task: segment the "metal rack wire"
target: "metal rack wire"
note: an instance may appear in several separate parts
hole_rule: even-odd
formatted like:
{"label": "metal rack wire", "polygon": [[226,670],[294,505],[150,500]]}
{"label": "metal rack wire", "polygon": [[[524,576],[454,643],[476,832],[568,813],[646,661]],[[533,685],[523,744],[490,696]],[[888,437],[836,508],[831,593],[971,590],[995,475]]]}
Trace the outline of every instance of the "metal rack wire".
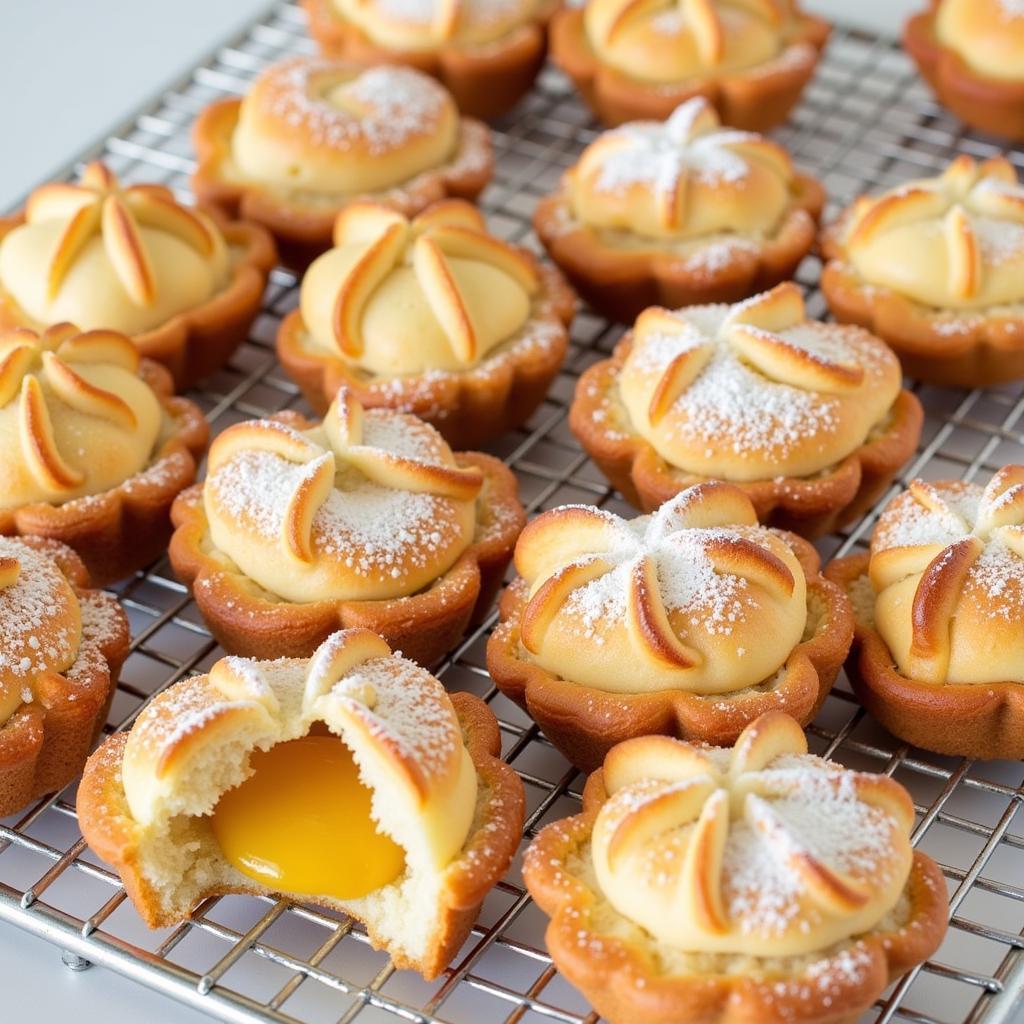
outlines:
{"label": "metal rack wire", "polygon": [[[215,1016],[231,1021],[446,1022],[595,1022],[587,1003],[555,972],[543,944],[543,917],[523,890],[517,862],[487,900],[479,923],[444,977],[432,984],[392,968],[385,956],[371,950],[362,931],[345,919],[288,902],[235,896],[207,901],[188,924],[153,933],[141,926],[115,876],[86,849],[76,826],[73,787],[0,824],[0,919],[56,943],[72,968],[99,963]],[[1010,1024],[1024,1017],[1024,764],[947,759],[902,746],[863,714],[842,680],[810,730],[813,750],[857,767],[890,773],[910,789],[919,815],[914,840],[941,862],[949,885],[952,929],[935,959],[891,988],[864,1021],[908,1020],[922,1024]],[[804,101],[778,137],[803,167],[822,177],[834,204],[940,168],[958,149],[987,157],[999,145],[966,133],[934,103],[902,53],[888,40],[838,29]],[[102,155],[125,180],[161,180],[185,195],[192,162],[187,128],[207,102],[244,89],[249,78],[267,63],[291,52],[312,52],[300,10],[280,5],[80,160]],[[531,96],[495,132],[497,175],[482,201],[493,228],[513,241],[534,246],[529,219],[535,204],[594,133],[594,126],[562,77],[548,69]],[[525,427],[491,449],[515,468],[530,511],[579,500],[626,511],[567,431],[566,411],[578,373],[611,350],[619,331],[586,312],[576,319],[570,356],[547,401]],[[117,588],[133,625],[133,648],[113,705],[108,730],[127,728],[149,696],[188,673],[205,670],[220,654],[185,591],[164,560]],[[1024,459],[1024,388],[1017,386],[970,393],[919,388],[928,416],[922,446],[903,476],[984,478],[1004,463]],[[438,671],[450,689],[469,689],[488,700],[501,722],[505,757],[521,773],[529,797],[524,843],[545,823],[577,809],[582,780],[490,682],[482,656],[490,622],[466,637]],[[276,270],[251,337],[228,366],[194,393],[217,431],[236,421],[303,405],[296,389],[275,364],[272,339],[279,319],[298,301],[295,276]],[[825,557],[862,545],[874,514],[821,546]],[[800,273],[812,315],[823,315],[816,258],[807,258]],[[1024,153],[1009,157],[1024,170]]]}

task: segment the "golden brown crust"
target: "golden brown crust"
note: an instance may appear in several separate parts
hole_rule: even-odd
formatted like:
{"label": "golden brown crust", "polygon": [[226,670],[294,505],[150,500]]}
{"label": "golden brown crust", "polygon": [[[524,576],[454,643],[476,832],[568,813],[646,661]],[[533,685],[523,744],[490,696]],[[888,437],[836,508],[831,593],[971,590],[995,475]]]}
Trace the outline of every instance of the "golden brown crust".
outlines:
{"label": "golden brown crust", "polygon": [[451,43],[431,51],[402,51],[386,49],[374,43],[356,26],[345,21],[336,13],[330,0],[301,0],[309,21],[309,32],[326,56],[349,59],[364,64],[396,63],[409,65],[433,76],[445,85],[464,114],[485,119],[495,118],[511,110],[529,90],[544,63],[547,51],[547,24],[558,5],[555,0],[541,3],[533,19],[499,40],[475,47]]}
{"label": "golden brown crust", "polygon": [[[893,407],[889,421],[839,464],[812,478],[788,478],[734,483],[752,500],[761,523],[796,532],[813,540],[861,516],[885,490],[916,448],[923,421],[923,411],[916,395],[902,389]],[[624,498],[645,512],[652,511],[676,494],[704,479],[675,470],[659,456],[651,444],[632,430],[617,394],[617,379],[630,348],[630,334],[625,335],[610,358],[594,364],[580,377],[570,411],[570,427],[584,448]]]}
{"label": "golden brown crust", "polygon": [[716,107],[723,123],[746,130],[765,131],[785,121],[813,74],[820,54],[828,38],[831,26],[822,19],[800,14],[798,28],[781,55],[769,64],[713,79],[684,81],[677,86],[641,82],[599,61],[586,37],[582,8],[563,8],[552,18],[550,42],[553,60],[571,78],[587,104],[604,124],[613,126],[634,120],[664,120],[681,102],[702,94]]}
{"label": "golden brown crust", "polygon": [[544,335],[543,343],[532,344],[528,338],[489,354],[476,366],[466,370],[391,378],[374,378],[347,364],[339,354],[324,353],[306,344],[307,330],[300,310],[294,310],[282,321],[277,337],[277,354],[288,375],[295,380],[315,412],[322,414],[340,388],[346,387],[364,408],[393,408],[411,413],[432,424],[454,449],[475,448],[524,423],[543,401],[565,357],[568,344],[567,328],[575,312],[576,297],[556,269],[538,266],[541,283],[534,322]]}
{"label": "golden brown crust", "polygon": [[[231,653],[257,658],[308,657],[325,638],[340,628],[364,627],[384,637],[391,648],[428,667],[457,645],[470,623],[480,621],[489,611],[525,522],[525,514],[517,498],[517,481],[509,469],[496,458],[477,452],[459,452],[456,457],[459,466],[480,468],[485,482],[477,502],[477,538],[449,570],[424,592],[389,600],[319,601],[300,605],[271,597],[212,548],[200,484],[181,494],[171,511],[175,530],[168,553],[176,574],[190,587],[206,623],[223,648]],[[300,431],[315,425],[294,412],[275,417]]]}
{"label": "golden brown crust", "polygon": [[[815,242],[817,222],[825,202],[825,191],[816,179],[798,173],[795,180],[793,203],[774,235],[753,248],[727,247],[711,243],[717,257],[712,261],[702,261],[699,247],[685,259],[651,238],[648,248],[627,248],[606,244],[599,231],[572,220],[564,190],[540,200],[533,216],[534,227],[546,250],[580,295],[595,311],[617,322],[632,323],[643,309],[656,305],[672,308],[705,303],[736,302],[790,279]],[[719,251],[728,253],[727,258],[718,258]]]}
{"label": "golden brown crust", "polygon": [[781,708],[805,725],[822,706],[849,649],[853,631],[852,614],[841,590],[820,575],[817,553],[801,538],[789,534],[785,538],[805,570],[813,633],[795,648],[773,681],[735,694],[698,695],[674,689],[643,694],[609,693],[561,679],[522,656],[520,633],[522,614],[527,605],[528,590],[523,579],[517,579],[505,591],[499,606],[501,620],[488,641],[486,667],[500,690],[527,710],[554,745],[581,770],[592,771],[599,767],[608,751],[619,742],[636,736],[660,734],[715,744],[731,745],[746,725],[767,711]]}
{"label": "golden brown crust", "polygon": [[218,210],[225,216],[261,225],[275,237],[282,262],[299,271],[330,247],[334,222],[339,211],[352,200],[369,198],[383,202],[412,218],[433,202],[452,197],[474,201],[492,177],[494,160],[489,130],[482,123],[465,117],[459,128],[459,149],[448,165],[419,174],[410,181],[379,194],[352,196],[337,205],[312,205],[289,199],[276,190],[253,183],[248,185],[223,180],[219,168],[230,153],[231,139],[242,102],[238,97],[214,102],[199,114],[191,133],[199,162],[190,182],[200,203]]}
{"label": "golden brown crust", "polygon": [[[900,674],[885,642],[873,626],[856,615],[854,641],[847,669],[854,690],[864,707],[895,736],[918,747],[944,754],[986,759],[1024,759],[1024,685],[1013,682],[962,685],[921,683]],[[824,574],[847,592],[867,573],[869,554],[860,553],[831,561]]]}
{"label": "golden brown crust", "polygon": [[[456,955],[477,917],[484,896],[504,874],[518,845],[526,805],[522,786],[513,769],[500,760],[500,737],[495,717],[481,700],[467,693],[454,693],[450,697],[463,731],[466,748],[475,767],[480,789],[486,792],[484,811],[457,858],[446,869],[438,909],[437,938],[421,959],[413,960],[399,955],[394,958],[395,967],[419,970],[428,980],[438,976]],[[147,925],[155,928],[177,923],[160,914],[160,902],[140,870],[137,828],[129,810],[121,778],[121,765],[129,734],[120,733],[111,737],[90,759],[78,789],[77,804],[83,834],[94,851],[117,870],[128,895]],[[208,897],[236,892],[260,894],[261,888],[241,887],[212,887],[196,895],[196,906]],[[388,949],[385,940],[370,930],[370,943],[377,949]],[[310,902],[334,908],[331,903],[310,898]]]}
{"label": "golden brown crust", "polygon": [[71,500],[59,505],[41,502],[9,510],[0,510],[0,535],[48,537],[72,548],[85,564],[94,583],[101,587],[130,575],[164,553],[171,532],[170,509],[177,495],[194,482],[198,462],[207,447],[209,428],[200,408],[188,399],[174,396],[171,375],[162,365],[144,360],[139,371],[158,397],[173,426],[147,467],[118,486],[101,494]]}
{"label": "golden brown crust", "polygon": [[61,675],[52,671],[36,681],[34,702],[23,706],[0,728],[0,817],[12,814],[47,793],[60,790],[78,775],[105,721],[121,667],[129,652],[130,634],[128,619],[115,599],[90,588],[89,573],[80,558],[67,546],[45,538],[23,537],[23,544],[50,557],[59,567],[79,598],[101,609],[102,636],[85,636],[86,642],[94,644],[98,657],[83,659],[79,668]]}
{"label": "golden brown crust", "polygon": [[937,39],[935,29],[936,13],[941,0],[931,0],[929,9],[912,16],[905,24],[903,36],[904,47],[915,61],[922,76],[933,89],[941,103],[967,124],[985,132],[1017,141],[1024,140],[1024,75],[1019,82],[982,75],[968,65],[963,58]]}
{"label": "golden brown crust", "polygon": [[[239,251],[227,286],[200,306],[172,317],[158,328],[129,336],[141,355],[165,366],[172,374],[175,391],[184,391],[225,364],[247,335],[248,329],[260,308],[268,274],[276,263],[277,255],[272,238],[262,226],[242,221],[226,221],[216,210],[203,210],[216,220],[228,245]],[[33,326],[8,294],[0,294],[0,327]],[[0,239],[24,222],[23,213],[0,218]]]}
{"label": "golden brown crust", "polygon": [[[830,968],[831,956],[792,974],[767,971],[759,976],[742,973],[705,973],[675,974],[659,970],[646,945],[606,933],[592,919],[599,895],[569,869],[568,863],[589,839],[600,808],[608,798],[601,770],[586,782],[583,813],[547,826],[534,841],[524,864],[524,878],[533,898],[551,918],[545,942],[557,967],[587,997],[602,1017],[614,1024],[643,1020],[652,1024],[778,1024],[853,1024],[891,982],[931,956],[945,935],[947,912],[942,870],[927,855],[916,851],[906,890],[910,910],[905,924],[893,931],[878,929],[857,938],[848,949],[836,954],[836,966]],[[855,970],[841,968],[851,957],[857,965]]]}

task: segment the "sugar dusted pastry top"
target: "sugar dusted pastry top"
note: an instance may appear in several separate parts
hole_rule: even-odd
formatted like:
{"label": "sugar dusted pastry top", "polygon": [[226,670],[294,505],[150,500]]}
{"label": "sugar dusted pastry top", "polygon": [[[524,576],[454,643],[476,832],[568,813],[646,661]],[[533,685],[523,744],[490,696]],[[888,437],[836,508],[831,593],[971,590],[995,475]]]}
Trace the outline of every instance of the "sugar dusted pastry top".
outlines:
{"label": "sugar dusted pastry top", "polygon": [[940,176],[909,182],[877,197],[859,199],[840,228],[838,242],[844,258],[867,283],[892,290],[928,306],[944,309],[969,310],[1024,302],[1024,190],[1011,163],[1003,157],[978,162],[966,155],[959,155]]}
{"label": "sugar dusted pastry top", "polygon": [[759,134],[721,127],[716,110],[701,96],[681,104],[665,122],[645,121],[630,123],[599,135],[565,177],[571,211],[582,223],[599,228],[619,229],[650,238],[688,239],[727,231],[756,239],[771,233],[791,205],[795,171],[784,149]]}
{"label": "sugar dusted pastry top", "polygon": [[365,410],[344,390],[339,393],[320,426],[302,433],[273,420],[250,421],[227,429],[212,444],[203,498],[213,544],[260,586],[292,602],[388,599],[415,593],[445,573],[473,540],[482,475],[477,468],[459,468],[449,447],[433,427],[412,416],[386,409]]}
{"label": "sugar dusted pastry top", "polygon": [[801,641],[807,619],[805,572],[781,536],[759,525],[751,502],[740,490],[725,484],[708,483],[687,489],[661,507],[657,513],[627,521],[606,511],[584,506],[567,506],[542,514],[525,528],[515,551],[515,567],[529,586],[529,600],[520,620],[520,641],[529,659],[565,680],[606,691],[635,693],[674,689],[703,694],[734,692],[770,679]]}
{"label": "sugar dusted pastry top", "polygon": [[1024,683],[1024,466],[1008,466],[999,471],[986,486],[955,481],[931,483],[915,481],[889,504],[879,520],[871,544],[870,578],[874,593],[874,622],[902,673],[920,682],[978,684],[1006,681]]}
{"label": "sugar dusted pastry top", "polygon": [[450,160],[458,144],[459,116],[453,101],[443,86],[412,68],[384,66],[362,69],[353,64],[316,57],[294,57],[267,68],[255,81],[242,103],[232,142],[233,159],[242,177],[288,190],[354,194],[384,190],[403,183]]}
{"label": "sugar dusted pastry top", "polygon": [[373,816],[404,849],[410,869],[441,869],[459,852],[469,830],[476,805],[477,775],[464,745],[457,716],[444,687],[424,669],[391,652],[384,640],[367,630],[355,629],[332,634],[310,659],[256,661],[228,656],[215,664],[208,675],[185,679],[161,694],[142,711],[132,729],[124,751],[122,779],[130,813],[141,829],[159,835],[179,813],[195,817],[210,814],[223,792],[246,779],[248,754],[307,735],[315,722],[323,722],[349,746],[363,778],[373,787]]}
{"label": "sugar dusted pastry top", "polygon": [[940,43],[956,52],[974,70],[987,77],[1016,81],[1024,81],[1024,6],[1017,0],[942,0],[937,7],[935,22],[935,33]]}
{"label": "sugar dusted pastry top", "polygon": [[705,747],[662,736],[641,737],[614,747],[604,762],[604,782],[610,797],[598,813],[592,836],[593,864],[601,891],[617,910],[666,945],[688,952],[723,953],[775,958],[816,952],[872,929],[896,906],[911,869],[913,806],[903,787],[887,776],[855,772],[808,754],[805,735],[793,719],[777,711],[763,716],[745,729],[733,749]]}
{"label": "sugar dusted pastry top", "polygon": [[387,49],[420,51],[437,49],[446,44],[477,45],[494,42],[532,19],[539,5],[537,0],[332,0],[338,13],[358,27],[374,43]]}
{"label": "sugar dusted pastry top", "polygon": [[358,367],[387,377],[470,368],[516,334],[530,319],[532,301],[540,286],[537,268],[526,254],[488,234],[481,214],[467,201],[449,200],[434,204],[413,220],[374,203],[353,203],[339,215],[334,232],[334,248],[317,259],[307,271],[301,286],[301,313],[313,346],[337,354]]}
{"label": "sugar dusted pastry top", "polygon": [[733,305],[696,306],[670,311],[655,307],[644,311],[635,324],[632,346],[620,371],[619,393],[633,427],[671,465],[686,472],[741,482],[786,476],[805,477],[836,464],[864,443],[870,430],[882,420],[901,391],[899,361],[881,341],[859,328],[807,319],[799,288],[785,283],[770,291]]}
{"label": "sugar dusted pastry top", "polygon": [[161,432],[163,417],[159,400],[148,384],[139,377],[139,356],[132,342],[111,330],[81,333],[70,324],[58,324],[38,334],[23,327],[0,332],[0,497],[0,509],[18,508],[38,501],[59,504],[78,497],[98,494],[117,486],[147,466]]}
{"label": "sugar dusted pastry top", "polygon": [[778,57],[788,41],[795,18],[791,0],[600,0],[588,0],[584,15],[587,38],[601,60],[631,76],[657,83],[713,78],[747,70]]}
{"label": "sugar dusted pastry top", "polygon": [[200,306],[226,285],[230,267],[229,251],[219,228],[207,215],[178,203],[169,189],[159,185],[124,185],[101,163],[87,165],[78,184],[51,183],[34,190],[25,207],[25,224],[10,231],[0,243],[0,285],[34,324],[42,326],[70,320],[83,329],[104,328],[135,335],[158,327],[176,315]]}

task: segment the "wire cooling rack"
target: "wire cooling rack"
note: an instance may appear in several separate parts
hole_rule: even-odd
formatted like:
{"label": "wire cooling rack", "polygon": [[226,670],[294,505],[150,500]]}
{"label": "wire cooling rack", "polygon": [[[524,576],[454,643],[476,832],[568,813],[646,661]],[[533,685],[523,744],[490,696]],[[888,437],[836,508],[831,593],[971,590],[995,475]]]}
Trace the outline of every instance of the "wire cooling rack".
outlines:
{"label": "wire cooling rack", "polygon": [[[361,929],[343,918],[281,900],[235,896],[207,901],[188,924],[154,933],[142,926],[115,877],[85,846],[76,825],[73,787],[0,824],[0,919],[56,943],[70,967],[101,964],[212,1015],[231,1021],[395,1022],[594,1024],[597,1015],[555,971],[543,945],[544,918],[523,890],[518,861],[486,901],[480,921],[444,977],[433,984],[392,968],[386,956],[371,950]],[[929,1024],[1009,1024],[1024,1021],[1024,764],[1013,762],[976,763],[933,755],[903,746],[863,715],[842,679],[810,731],[813,750],[855,767],[888,773],[909,787],[918,813],[914,841],[942,863],[949,890],[952,927],[935,959],[891,988],[863,1021]],[[836,206],[861,193],[937,170],[956,150],[991,156],[999,145],[965,133],[935,104],[898,48],[884,39],[838,29],[800,108],[778,136],[804,168],[821,176]],[[289,52],[312,52],[299,8],[285,4],[272,12],[80,160],[102,155],[128,181],[163,181],[185,196],[192,166],[188,125],[207,102],[243,91],[254,72]],[[537,247],[530,230],[531,210],[596,130],[562,76],[548,69],[529,98],[495,132],[497,175],[482,200],[493,229],[513,241]],[[504,438],[491,449],[515,468],[530,512],[580,500],[628,512],[570,436],[565,416],[578,373],[610,352],[619,332],[584,311],[574,325],[570,356],[547,401],[523,429]],[[151,695],[189,673],[205,671],[221,654],[164,559],[118,588],[133,625],[133,647],[114,701],[108,730],[127,728]],[[903,476],[985,478],[1002,464],[1024,459],[1024,389],[1018,386],[971,392],[919,388],[928,415],[921,448]],[[544,740],[526,716],[494,690],[484,666],[484,645],[492,620],[465,639],[438,672],[449,688],[471,690],[488,701],[501,722],[505,757],[521,774],[529,797],[524,844],[546,823],[576,811],[583,780]],[[273,357],[277,322],[297,303],[296,278],[280,269],[272,275],[262,316],[230,365],[194,393],[217,431],[236,421],[304,406]],[[864,544],[873,514],[849,532],[823,543],[825,557]],[[816,259],[808,257],[800,272],[812,315],[823,315]],[[1024,153],[1009,154],[1024,169]]]}

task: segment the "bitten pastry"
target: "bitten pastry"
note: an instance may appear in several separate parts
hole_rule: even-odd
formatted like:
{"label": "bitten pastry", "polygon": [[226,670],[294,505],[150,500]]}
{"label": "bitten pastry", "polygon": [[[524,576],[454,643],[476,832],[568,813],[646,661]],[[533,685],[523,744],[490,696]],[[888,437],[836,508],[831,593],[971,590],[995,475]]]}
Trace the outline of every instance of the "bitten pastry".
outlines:
{"label": "bitten pastry", "polygon": [[534,217],[536,231],[553,259],[592,308],[615,321],[632,322],[646,307],[657,304],[671,307],[741,299],[791,278],[816,239],[816,222],[826,198],[818,181],[796,172],[786,151],[761,135],[721,127],[713,106],[701,96],[679,106],[664,123],[640,121],[601,134],[564,177],[559,191],[539,202]]}
{"label": "bitten pastry", "polygon": [[325,409],[343,385],[366,407],[387,407],[408,411],[432,423],[455,449],[477,446],[525,422],[543,400],[564,359],[576,298],[556,270],[539,265],[529,252],[488,235],[482,215],[468,202],[452,200],[437,202],[413,220],[376,203],[353,203],[337,217],[333,248],[314,262],[302,279],[300,308],[286,316],[278,332],[277,351],[282,364],[317,412]]}
{"label": "bitten pastry", "polygon": [[904,32],[904,45],[941,102],[966,123],[987,132],[1017,141],[1024,141],[1024,6],[1014,0],[930,0],[929,8],[908,20]]}
{"label": "bitten pastry", "polygon": [[104,722],[121,665],[129,652],[129,628],[126,616],[114,598],[89,587],[89,575],[79,558],[66,546],[46,539],[0,537],[0,818],[14,813],[45,794],[62,789],[81,771],[93,743]]}
{"label": "bitten pastry", "polygon": [[599,120],[612,126],[639,119],[664,120],[682,102],[699,95],[714,105],[725,124],[763,132],[786,120],[813,74],[830,31],[827,22],[799,11],[794,0],[587,0],[581,6],[564,6],[551,21],[552,58],[570,77]]}
{"label": "bitten pastry", "polygon": [[460,116],[452,98],[440,84],[410,68],[382,66],[368,69],[349,62],[307,57],[295,57],[271,66],[257,77],[245,97],[219,100],[201,112],[192,130],[199,162],[191,183],[201,203],[266,226],[277,239],[284,260],[302,268],[331,245],[333,222],[342,208],[356,198],[373,197],[411,216],[448,195],[473,200],[489,181],[494,164],[488,128],[480,122]]}
{"label": "bitten pastry", "polygon": [[832,561],[826,574],[850,594],[856,621],[856,638],[849,673],[856,693],[870,713],[897,737],[928,750],[976,758],[1024,759],[1024,466],[1008,466],[997,472],[987,486],[956,481],[928,482],[917,480],[890,502],[877,523],[869,552]]}
{"label": "bitten pastry", "polygon": [[262,227],[244,222],[222,222],[177,202],[171,190],[156,184],[123,186],[105,164],[88,163],[78,184],[54,182],[35,189],[21,214],[0,219],[0,328],[21,326],[38,329],[71,320],[84,330],[109,329],[129,335],[141,354],[168,367],[178,389],[185,389],[224,364],[241,341],[260,307],[265,281],[277,257],[272,240]]}
{"label": "bitten pastry", "polygon": [[527,709],[554,745],[579,768],[594,771],[614,744],[636,736],[662,734],[710,742],[732,743],[749,722],[768,710],[782,708],[802,723],[810,721],[825,699],[849,649],[853,628],[850,608],[840,589],[820,576],[818,556],[810,544],[793,535],[759,526],[752,504],[742,491],[724,483],[706,483],[686,490],[653,514],[627,521],[599,508],[569,505],[543,514],[528,525],[515,548],[518,577],[502,595],[501,621],[487,644],[487,668],[501,691]]}
{"label": "bitten pastry", "polygon": [[545,939],[555,965],[610,1024],[735,1024],[741,1020],[763,1024],[853,1024],[892,982],[933,955],[947,929],[946,887],[939,865],[910,845],[915,809],[905,789],[888,776],[858,772],[809,754],[804,733],[788,715],[773,711],[746,727],[731,750],[651,735],[617,745],[585,786],[582,814],[546,826],[528,850],[523,875],[534,900],[552,917]]}
{"label": "bitten pastry", "polygon": [[369,627],[414,660],[429,666],[457,645],[470,621],[479,620],[489,610],[525,521],[513,473],[495,458],[477,452],[454,453],[432,427],[410,415],[385,409],[364,410],[352,394],[340,391],[322,423],[309,422],[296,413],[231,426],[211,445],[206,481],[182,494],[171,513],[177,529],[170,545],[170,560],[178,576],[188,583],[210,630],[228,652],[258,657],[307,656],[335,629],[348,626]]}
{"label": "bitten pastry", "polygon": [[410,0],[398,4],[390,0],[303,0],[311,33],[324,54],[367,64],[408,64],[439,79],[452,94],[460,110],[475,117],[492,118],[508,112],[528,92],[544,62],[547,46],[547,24],[558,0]]}
{"label": "bitten pastry", "polygon": [[176,495],[195,480],[197,461],[207,446],[208,427],[200,409],[191,401],[171,396],[171,377],[160,365],[141,359],[135,346],[123,335],[101,329],[81,333],[71,324],[58,324],[38,334],[25,328],[0,329],[0,529],[0,534],[34,535],[56,539],[74,548],[85,564],[94,583],[103,586],[130,574],[163,554],[170,534],[169,510]]}
{"label": "bitten pastry", "polygon": [[141,713],[130,731],[110,737],[89,760],[77,797],[81,831],[96,853],[114,866],[138,912],[152,928],[180,922],[204,898],[225,893],[278,893],[348,914],[364,924],[374,947],[388,951],[394,964],[435,978],[447,965],[469,933],[486,892],[502,877],[517,847],[524,814],[523,786],[513,769],[499,760],[500,742],[496,718],[480,700],[467,693],[448,694],[430,673],[391,651],[380,637],[359,628],[332,634],[309,660],[251,661],[230,657],[216,663],[208,675],[183,679],[155,698]]}
{"label": "bitten pastry", "polygon": [[685,488],[706,478],[732,482],[746,492],[762,521],[814,538],[862,515],[915,450],[924,417],[918,399],[902,387],[899,361],[880,340],[860,328],[808,320],[798,286],[785,284],[739,304],[697,306],[671,311],[656,307],[644,311],[609,359],[594,364],[580,377],[570,412],[570,425],[580,442],[618,490],[642,510],[651,511]]}
{"label": "bitten pastry", "polygon": [[978,161],[961,154],[939,176],[909,182],[877,197],[862,197],[825,230],[822,248],[827,261],[820,284],[833,313],[839,320],[862,324],[892,345],[908,375],[932,383],[958,387],[989,386],[1024,377],[1024,190],[1011,163],[1005,157]]}

